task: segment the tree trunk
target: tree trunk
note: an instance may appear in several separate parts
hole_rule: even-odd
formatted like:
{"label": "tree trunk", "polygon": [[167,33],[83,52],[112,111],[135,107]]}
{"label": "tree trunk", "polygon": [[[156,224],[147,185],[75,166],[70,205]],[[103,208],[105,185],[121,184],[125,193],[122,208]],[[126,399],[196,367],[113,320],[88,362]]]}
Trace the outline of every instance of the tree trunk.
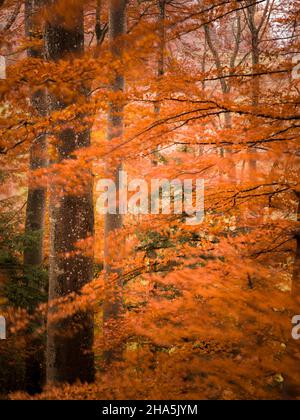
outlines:
{"label": "tree trunk", "polygon": [[[249,1],[249,5],[247,9],[247,18],[248,26],[250,31],[251,39],[251,53],[252,69],[252,73],[255,74],[257,70],[257,65],[258,67],[260,59],[259,44],[259,28],[256,23],[256,15],[257,5],[253,4]],[[260,84],[260,80],[259,76],[253,76],[251,81],[252,87],[252,106],[256,108],[259,104]],[[250,177],[253,176],[252,171],[256,171],[257,166],[256,157],[252,157],[249,162]],[[255,156],[255,148],[253,153]]]}
{"label": "tree trunk", "polygon": [[[157,99],[154,103],[154,113],[157,119],[159,118],[161,109],[160,92],[160,87],[161,79],[164,75],[165,71],[165,48],[166,36],[165,29],[166,7],[166,0],[158,0],[158,7],[159,11],[158,20],[158,31],[159,41],[158,47],[157,70],[157,86],[158,84],[157,93]],[[153,166],[157,166],[159,158],[159,153],[156,149],[153,154],[152,162]],[[157,150],[159,146],[155,146]]]}
{"label": "tree trunk", "polygon": [[[94,232],[93,192],[92,177],[90,176],[83,187],[83,192],[70,194],[65,192],[63,187],[52,186],[49,214],[50,220],[50,243],[49,302],[73,292],[80,293],[81,288],[93,278],[93,258],[79,252],[73,253],[76,249],[75,243],[91,236]],[[51,321],[51,310],[48,319],[47,342],[47,383],[64,382],[73,383],[78,380],[82,382],[92,382],[94,378],[93,332],[93,311],[86,309],[76,313],[57,322]],[[47,24],[45,36],[48,58],[55,61],[67,56],[71,60],[73,55],[82,55],[84,47],[83,9],[75,2],[76,11],[72,27],[64,25],[64,15],[54,16],[51,22]],[[74,151],[90,146],[90,128],[80,132],[76,132],[75,128],[70,127],[62,129],[58,137],[57,158],[58,163],[73,158]],[[51,110],[60,110],[66,107],[63,98],[51,98]]]}
{"label": "tree trunk", "polygon": [[[165,71],[165,29],[166,7],[166,0],[158,0],[159,14],[158,28],[159,30],[159,38],[158,61],[158,70],[157,68],[158,83],[160,83],[160,78],[164,75]],[[154,109],[156,116],[159,116],[160,112],[160,100],[158,99],[155,103]],[[158,91],[158,95],[159,97],[159,93]]]}
{"label": "tree trunk", "polygon": [[[259,64],[260,60],[259,45],[259,38],[257,29],[252,28],[254,29],[251,32],[251,49],[252,65],[253,73],[254,73],[258,70],[256,69]],[[259,76],[254,76],[253,79],[252,91],[253,101],[253,106],[257,106],[259,102],[260,82]]]}
{"label": "tree trunk", "polygon": [[[43,237],[46,197],[46,187],[32,187],[29,179],[26,214],[25,228],[24,271],[27,286],[36,296],[32,296],[32,303],[30,302],[29,312],[33,312],[39,302],[39,293],[43,291],[45,287],[41,271],[43,260]],[[45,354],[44,353],[44,337],[39,336],[34,338],[28,333],[27,342],[25,384],[28,392],[32,393],[41,391],[44,380]],[[25,29],[27,37],[33,39],[39,38],[41,34],[41,29],[36,18],[39,11],[43,3],[43,0],[26,0],[25,5]],[[35,139],[30,148],[30,156],[29,169],[32,171],[45,167],[46,163],[46,138],[43,133]],[[31,95],[31,104],[34,111],[38,116],[46,116],[47,111],[45,93],[43,90],[38,90]],[[44,54],[43,47],[39,48],[29,48],[27,53],[29,57],[38,58],[42,58]],[[45,320],[41,320],[42,325]]]}
{"label": "tree trunk", "polygon": [[[122,216],[119,211],[119,207],[117,204],[117,214],[111,214],[107,213],[105,217],[105,238],[104,242],[106,287],[106,293],[103,316],[104,320],[104,335],[106,348],[105,355],[106,364],[114,360],[119,358],[122,352],[120,348],[115,349],[111,339],[114,334],[115,327],[122,312],[123,304],[123,288],[121,280],[115,281],[115,277],[121,278],[121,270],[114,267],[115,259],[114,255],[116,244],[113,234],[122,227]],[[126,33],[126,0],[110,0],[109,23],[109,36],[111,47],[111,51],[114,59],[118,60],[122,58],[123,44],[122,36]],[[107,137],[109,142],[120,138],[123,134],[123,100],[112,100],[109,106],[108,125],[108,130]],[[119,172],[122,167],[121,162],[117,162],[114,168],[107,167],[106,171],[109,178],[115,182],[116,190],[120,191]],[[121,72],[117,70],[113,78],[111,86],[111,92],[124,92],[124,77]],[[122,243],[116,246],[121,247]]]}

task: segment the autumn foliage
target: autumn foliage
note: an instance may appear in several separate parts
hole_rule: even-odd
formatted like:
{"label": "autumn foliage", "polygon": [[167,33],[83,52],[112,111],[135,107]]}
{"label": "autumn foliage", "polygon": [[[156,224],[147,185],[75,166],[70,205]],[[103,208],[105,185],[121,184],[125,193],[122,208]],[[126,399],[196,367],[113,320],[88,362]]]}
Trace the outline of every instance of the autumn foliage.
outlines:
{"label": "autumn foliage", "polygon": [[[0,341],[0,395],[5,398],[72,399],[300,399],[300,342],[291,337],[293,315],[300,314],[299,163],[299,37],[299,0],[232,1],[206,0],[84,1],[79,0],[33,1],[5,0],[1,5],[0,53],[6,58],[6,77],[0,81],[0,308],[8,323],[8,339]],[[99,181],[108,178],[116,180],[119,168],[127,172],[129,180],[144,179],[150,185],[152,179],[187,180],[204,179],[205,216],[201,224],[189,225],[184,214],[130,214],[108,217],[98,212]],[[30,369],[39,370],[37,383]],[[33,367],[27,360],[39,361]]]}

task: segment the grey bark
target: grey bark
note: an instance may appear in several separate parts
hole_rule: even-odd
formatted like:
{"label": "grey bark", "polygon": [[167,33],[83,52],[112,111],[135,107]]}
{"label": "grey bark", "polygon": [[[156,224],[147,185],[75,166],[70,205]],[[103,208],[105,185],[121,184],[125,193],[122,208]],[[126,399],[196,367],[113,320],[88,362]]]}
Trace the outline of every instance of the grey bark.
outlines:
{"label": "grey bark", "polygon": [[[29,179],[25,226],[25,233],[26,241],[24,251],[24,273],[27,287],[29,288],[31,294],[35,293],[36,297],[32,296],[34,302],[44,288],[43,279],[41,272],[43,260],[43,239],[46,199],[46,187],[31,187]],[[44,380],[44,371],[45,363],[44,344],[42,336],[33,337],[29,333],[27,336],[27,347],[25,365],[25,385],[28,392],[33,393],[41,391]],[[40,37],[41,33],[41,29],[37,19],[36,19],[44,0],[25,0],[25,31],[28,38],[35,39]],[[46,163],[46,139],[45,134],[41,134],[35,139],[30,148],[30,156],[29,169],[32,171],[45,167]],[[35,113],[41,117],[45,116],[47,112],[45,93],[41,88],[32,94],[31,99],[31,105]],[[43,58],[44,53],[43,46],[39,48],[29,48],[26,54],[30,57],[37,58]],[[29,308],[30,313],[36,309],[36,304]],[[44,321],[42,318],[39,325],[43,325]]]}
{"label": "grey bark", "polygon": [[[261,17],[259,23],[257,19],[258,5],[250,0],[246,0],[247,9],[246,10],[246,21],[250,32],[251,40],[251,51],[252,71],[254,74],[257,70],[257,67],[260,63],[260,50],[259,46],[261,35],[262,30],[265,23],[268,22],[274,2],[273,0],[270,5],[270,0],[267,0]],[[260,89],[260,76],[256,76],[252,75],[252,104],[255,108],[259,105]],[[255,171],[257,166],[256,158],[252,158],[249,163],[250,169]]]}
{"label": "grey bark", "polygon": [[[256,68],[260,61],[259,40],[259,32],[260,30],[256,23],[256,8],[257,8],[256,4],[250,4],[247,9],[247,21],[250,32],[251,40],[251,57],[253,73],[255,73]],[[253,106],[258,106],[259,93],[260,87],[259,89],[260,82],[258,77],[253,76],[252,85],[252,98]]]}
{"label": "grey bark", "polygon": [[[123,287],[121,277],[121,270],[114,267],[112,259],[112,251],[114,251],[116,246],[121,247],[123,244],[116,244],[111,235],[121,228],[123,223],[122,217],[117,208],[117,214],[106,214],[105,219],[104,259],[104,264],[106,279],[106,297],[105,297],[103,318],[104,322],[104,334],[106,345],[105,359],[107,364],[119,358],[122,352],[121,348],[115,349],[110,343],[110,337],[113,332],[111,329],[113,323],[117,322],[122,313],[123,305]],[[121,59],[124,45],[122,38],[126,31],[126,0],[111,0],[109,14],[109,36],[112,54],[115,60]],[[107,140],[110,142],[123,135],[123,101],[114,100],[109,105]],[[121,71],[116,71],[111,84],[111,91],[115,93],[124,91],[124,77]],[[123,167],[120,161],[112,168],[107,166],[107,173],[110,179],[114,181],[118,192],[120,187],[119,178],[119,170]],[[116,282],[112,282],[110,276],[116,274],[120,280]]]}
{"label": "grey bark", "polygon": [[[157,71],[158,81],[164,75],[165,71],[165,29],[166,7],[166,0],[158,0],[159,14],[158,28],[159,30],[159,38],[158,61],[158,67]],[[154,107],[155,113],[158,117],[160,113],[160,102],[158,99],[155,103],[155,109]]]}
{"label": "grey bark", "polygon": [[[38,266],[42,264],[43,256],[43,235],[46,194],[46,189],[42,187],[37,188],[29,186],[28,193],[26,216],[26,225],[25,230],[26,234],[37,234],[37,239],[31,247],[26,247],[24,253],[24,262],[25,266]],[[30,169],[31,171],[45,167],[46,163],[46,139],[45,134],[40,134],[35,140],[31,146],[30,151]],[[25,3],[26,35],[32,38],[38,37],[40,33],[38,28],[34,22],[34,19],[43,2],[42,0],[38,1],[28,0]],[[41,117],[46,116],[47,110],[45,94],[44,90],[36,90],[31,98],[31,104],[35,112]],[[35,48],[30,48],[28,51],[28,57],[43,58],[44,53],[43,49]]]}
{"label": "grey bark", "polygon": [[[159,97],[160,95],[159,88],[161,78],[165,75],[165,54],[166,32],[165,28],[166,8],[166,0],[158,0],[158,7],[159,11],[158,18],[158,38],[159,43],[158,46],[157,69],[157,76],[158,86],[157,99],[154,103],[154,113],[157,119],[159,118],[161,109],[161,102]],[[152,164],[155,166],[158,164],[159,153],[156,149],[153,154]]]}
{"label": "grey bark", "polygon": [[[52,186],[49,211],[50,223],[50,245],[49,302],[73,292],[80,294],[81,288],[93,278],[93,258],[78,252],[67,258],[66,253],[71,253],[76,250],[75,243],[94,234],[93,188],[91,175],[83,187],[83,192],[71,194],[64,192],[63,188]],[[51,312],[48,320],[47,337],[47,383],[64,382],[73,383],[78,380],[82,382],[92,382],[94,378],[93,329],[93,312],[87,308],[61,320],[55,323],[51,319]],[[84,51],[83,9],[75,3],[76,12],[72,27],[64,26],[64,15],[53,16],[53,20],[46,25],[45,35],[48,59],[55,61],[66,57],[71,61],[73,56],[80,56]],[[75,128],[63,128],[58,136],[58,162],[65,160],[73,159],[74,151],[90,146],[90,128],[80,132],[76,132]],[[52,110],[61,110],[67,106],[63,98],[55,98],[51,97],[50,104]]]}

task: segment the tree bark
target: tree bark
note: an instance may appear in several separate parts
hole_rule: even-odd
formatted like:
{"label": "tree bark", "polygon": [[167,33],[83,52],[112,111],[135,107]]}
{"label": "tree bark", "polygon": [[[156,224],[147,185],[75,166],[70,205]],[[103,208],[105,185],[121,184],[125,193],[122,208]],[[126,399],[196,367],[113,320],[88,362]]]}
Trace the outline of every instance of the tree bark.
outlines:
{"label": "tree bark", "polygon": [[[252,72],[254,75],[260,62],[259,39],[259,35],[261,27],[263,23],[263,17],[259,26],[257,25],[256,20],[257,5],[252,3],[250,0],[246,0],[248,5],[246,18],[250,33],[251,39],[251,56]],[[256,108],[259,104],[260,81],[259,76],[253,76],[251,81],[252,97],[252,106]],[[249,162],[250,177],[253,176],[252,171],[256,172],[257,163],[255,158],[251,158]],[[255,156],[255,148],[253,153]]]}
{"label": "tree bark", "polygon": [[[111,339],[114,333],[114,327],[122,313],[123,303],[123,286],[121,280],[114,281],[116,277],[121,279],[121,269],[114,267],[115,261],[114,255],[116,246],[114,233],[122,227],[123,221],[119,209],[119,205],[117,205],[117,214],[105,214],[104,264],[106,280],[106,292],[103,315],[104,321],[104,336],[106,348],[105,355],[105,360],[107,364],[121,357],[122,349],[118,348],[114,348]],[[126,0],[111,0],[109,14],[109,35],[111,51],[114,59],[121,60],[123,49],[123,43],[122,36],[124,36],[126,29]],[[123,133],[123,99],[111,100],[109,105],[108,124],[108,130],[107,137],[109,142],[113,141],[122,137]],[[117,70],[112,80],[111,89],[112,93],[124,92],[124,77],[121,71]],[[114,181],[116,186],[116,191],[120,190],[119,172],[122,167],[121,162],[117,162],[113,168],[107,166],[106,170],[108,177]],[[118,244],[119,248],[123,244]]]}
{"label": "tree bark", "polygon": [[[32,296],[33,305],[28,308],[31,313],[35,310],[38,303],[38,294],[46,287],[43,283],[43,277],[41,272],[43,260],[43,238],[46,198],[46,188],[31,186],[30,177],[28,190],[25,227],[24,270],[26,284],[29,289],[31,294],[36,293],[36,296]],[[28,333],[27,342],[25,384],[28,392],[33,393],[41,391],[45,379],[44,370],[45,365],[44,344],[44,337],[38,336],[34,338]],[[35,39],[40,37],[41,33],[41,28],[36,18],[39,11],[43,4],[43,0],[25,0],[25,31],[28,38]],[[30,148],[30,156],[29,169],[32,171],[45,167],[46,163],[46,134],[42,134],[35,139]],[[31,105],[35,113],[41,117],[46,116],[47,111],[45,93],[43,90],[36,90],[31,97]],[[34,58],[43,58],[44,53],[43,47],[37,48],[28,48],[27,55]],[[41,326],[45,320],[41,320]]]}
{"label": "tree bark", "polygon": [[[158,84],[165,72],[165,36],[165,29],[166,7],[166,0],[158,0],[159,16],[158,24],[159,36],[158,62],[157,74],[158,78]],[[159,99],[155,102],[154,109],[156,116],[159,116],[160,112],[160,101]],[[159,97],[159,91],[158,94]]]}
{"label": "tree bark", "polygon": [[[257,25],[256,21],[256,17],[257,5],[248,0],[249,5],[247,9],[247,21],[250,32],[251,40],[251,54],[252,68],[252,72],[255,73],[257,69],[256,68],[259,64],[260,59],[259,42],[259,33],[261,28]],[[257,106],[259,102],[259,98],[260,84],[259,76],[252,76],[252,100],[253,106]]]}
{"label": "tree bark", "polygon": [[[80,294],[81,288],[93,278],[93,258],[79,252],[75,245],[80,240],[90,237],[94,232],[93,192],[92,178],[91,173],[83,188],[83,192],[66,193],[63,187],[52,186],[49,214],[50,220],[50,262],[49,285],[49,302],[73,292]],[[73,383],[78,380],[82,382],[92,382],[94,378],[93,332],[93,311],[87,308],[57,322],[51,321],[51,310],[48,317],[47,340],[47,383],[64,382]],[[71,60],[73,55],[80,56],[84,51],[83,9],[74,1],[75,13],[72,27],[64,26],[64,15],[54,16],[52,21],[47,24],[45,34],[48,58],[50,60],[56,61],[66,57]],[[58,136],[57,159],[60,163],[74,158],[74,151],[90,146],[90,129],[86,127],[84,131],[77,132],[75,128],[63,128]],[[51,110],[61,110],[66,107],[63,98],[55,98],[51,97]]]}

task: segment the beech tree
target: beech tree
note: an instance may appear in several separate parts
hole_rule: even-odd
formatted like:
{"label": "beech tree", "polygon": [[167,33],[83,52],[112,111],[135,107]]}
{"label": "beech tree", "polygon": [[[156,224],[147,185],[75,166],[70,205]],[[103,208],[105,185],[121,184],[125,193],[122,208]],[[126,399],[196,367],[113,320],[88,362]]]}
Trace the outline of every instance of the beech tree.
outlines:
{"label": "beech tree", "polygon": [[[121,315],[123,303],[123,287],[120,268],[115,266],[116,262],[116,244],[120,250],[125,245],[118,241],[116,235],[122,226],[122,216],[120,206],[120,201],[118,201],[116,214],[107,213],[105,217],[105,245],[104,243],[106,282],[106,296],[104,306],[104,332],[108,347],[106,354],[107,361],[119,357],[120,349],[114,351],[109,342],[113,326]],[[122,94],[124,90],[124,76],[118,68],[112,76],[111,87],[112,97],[109,104],[107,136],[108,141],[121,140],[123,133],[123,110],[124,108]],[[110,50],[112,54],[112,59],[117,61],[122,62],[122,56],[124,49],[124,40],[122,39],[126,32],[126,8],[127,0],[111,0],[109,7],[109,30]],[[107,166],[107,174],[114,182],[119,193],[118,200],[120,200],[120,183],[119,174],[122,168],[122,162],[117,160],[113,163],[113,167]],[[117,281],[115,275],[117,276]]]}
{"label": "beech tree", "polygon": [[[80,193],[67,192],[63,187],[51,185],[50,200],[50,225],[51,239],[49,278],[49,303],[72,292],[80,293],[83,286],[93,279],[93,257],[76,252],[76,243],[93,235],[94,222],[91,174],[87,173],[87,178]],[[94,379],[93,334],[93,312],[87,309],[78,312],[55,323],[48,321],[47,344],[47,382],[74,382],[78,380],[90,382]],[[80,2],[74,1],[70,12],[72,17],[72,22],[66,22],[59,9],[55,9],[55,1],[53,5],[53,12],[46,23],[45,36],[47,58],[54,61],[63,60],[73,60],[78,56],[82,55],[84,50],[84,35],[83,8]],[[57,157],[52,164],[59,163],[69,159],[74,159],[74,153],[79,149],[88,147],[90,143],[90,130],[88,125],[79,131],[76,127],[69,126],[67,121],[61,121],[56,143]],[[50,100],[50,110],[54,112],[64,109],[69,104],[65,97],[52,94]],[[78,95],[85,95],[85,87],[83,83],[79,88]]]}
{"label": "beech tree", "polygon": [[[24,262],[25,275],[30,293],[37,289],[45,289],[44,278],[41,274],[43,259],[43,239],[45,215],[46,203],[46,188],[42,186],[37,187],[28,185],[28,191],[25,222],[25,237]],[[27,388],[31,391],[41,390],[44,382],[44,367],[45,365],[43,340],[39,337],[30,343],[30,348],[35,350],[29,350],[27,365],[27,376],[26,378]],[[39,23],[39,14],[44,1],[37,1],[29,0],[25,2],[25,22],[26,36],[33,41],[36,40],[42,40],[42,29]],[[46,167],[46,137],[45,133],[41,133],[33,142],[30,148],[30,171]],[[31,104],[33,109],[39,116],[44,117],[47,115],[47,103],[45,90],[41,89],[37,89],[31,96]],[[43,46],[34,46],[28,48],[28,57],[44,59],[44,50]],[[37,308],[31,306],[31,312]],[[39,322],[43,323],[43,319]]]}

